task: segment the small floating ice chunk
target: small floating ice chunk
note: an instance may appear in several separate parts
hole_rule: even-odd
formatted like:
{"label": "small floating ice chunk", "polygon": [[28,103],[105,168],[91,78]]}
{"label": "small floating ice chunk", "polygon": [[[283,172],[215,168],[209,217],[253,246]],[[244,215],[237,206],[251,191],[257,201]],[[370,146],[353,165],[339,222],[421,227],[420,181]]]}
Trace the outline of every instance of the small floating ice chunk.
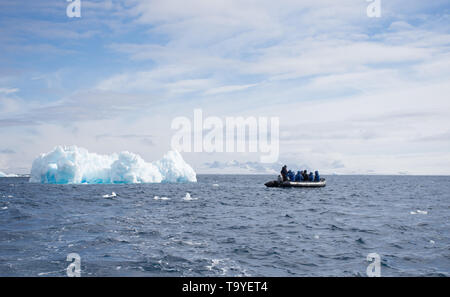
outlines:
{"label": "small floating ice chunk", "polygon": [[415,211],[411,211],[410,214],[413,215],[419,214],[426,215],[428,214],[428,211],[417,210]]}
{"label": "small floating ice chunk", "polygon": [[195,198],[191,197],[190,193],[186,193],[185,197],[182,199],[186,201],[197,200],[197,198]]}
{"label": "small floating ice chunk", "polygon": [[112,194],[106,194],[101,197],[105,198],[112,198],[117,196],[118,195],[114,192],[110,193]]}
{"label": "small floating ice chunk", "polygon": [[435,244],[435,241],[434,240],[430,240],[429,243],[433,245]]}
{"label": "small floating ice chunk", "polygon": [[170,198],[166,197],[164,197],[154,196],[154,200],[164,200],[162,201],[166,200],[170,200]]}
{"label": "small floating ice chunk", "polygon": [[314,239],[319,239],[320,238],[319,235],[314,235]]}
{"label": "small floating ice chunk", "polygon": [[0,208],[3,210],[7,210],[9,208],[5,206],[5,207]]}
{"label": "small floating ice chunk", "polygon": [[219,184],[214,184],[211,186],[215,187],[219,187]]}

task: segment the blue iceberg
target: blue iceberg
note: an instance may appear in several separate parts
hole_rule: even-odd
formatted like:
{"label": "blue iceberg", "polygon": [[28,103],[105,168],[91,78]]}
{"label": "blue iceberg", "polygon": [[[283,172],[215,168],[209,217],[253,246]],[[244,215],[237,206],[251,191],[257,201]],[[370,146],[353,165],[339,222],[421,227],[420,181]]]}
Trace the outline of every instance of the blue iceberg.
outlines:
{"label": "blue iceberg", "polygon": [[126,183],[154,183],[197,182],[196,174],[192,167],[186,163],[179,152],[175,151],[168,151],[161,160],[150,163],[145,161],[138,155],[125,151],[117,154],[103,155],[88,152],[86,149],[75,146],[57,146],[51,152],[42,154],[33,161],[31,172],[30,182],[37,183],[66,184],[103,184]]}

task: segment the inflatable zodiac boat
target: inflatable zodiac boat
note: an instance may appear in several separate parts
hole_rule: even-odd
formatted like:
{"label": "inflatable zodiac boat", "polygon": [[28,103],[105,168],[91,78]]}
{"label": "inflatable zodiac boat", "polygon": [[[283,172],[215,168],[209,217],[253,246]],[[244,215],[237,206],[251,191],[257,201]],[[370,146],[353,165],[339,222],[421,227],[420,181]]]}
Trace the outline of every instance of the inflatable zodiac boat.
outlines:
{"label": "inflatable zodiac boat", "polygon": [[323,178],[321,178],[320,181],[315,182],[305,181],[296,182],[294,181],[286,181],[282,182],[276,180],[265,183],[265,186],[270,187],[309,187],[313,188],[320,187],[325,187],[326,185],[326,180]]}

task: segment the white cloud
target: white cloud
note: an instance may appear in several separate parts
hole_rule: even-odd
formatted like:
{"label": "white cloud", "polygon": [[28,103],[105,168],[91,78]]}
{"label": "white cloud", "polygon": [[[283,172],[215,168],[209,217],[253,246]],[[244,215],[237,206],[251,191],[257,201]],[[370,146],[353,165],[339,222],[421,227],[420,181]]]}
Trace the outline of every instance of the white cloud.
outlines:
{"label": "white cloud", "polygon": [[245,85],[231,85],[218,87],[210,89],[205,92],[206,95],[212,95],[222,93],[227,93],[231,92],[240,91],[253,87],[259,85],[257,84],[249,84]]}
{"label": "white cloud", "polygon": [[[447,46],[450,35],[421,24],[414,26],[408,23],[408,17],[395,17],[400,11],[401,3],[397,1],[386,6],[387,14],[392,21],[381,20],[374,22],[365,15],[367,3],[350,0],[346,1],[207,1],[190,1],[189,5],[179,0],[163,1],[128,1],[132,8],[130,13],[135,16],[140,24],[151,25],[149,33],[166,36],[167,40],[164,44],[148,43],[114,43],[111,48],[137,61],[152,60],[156,65],[144,71],[129,72],[113,76],[100,83],[101,88],[153,91],[155,86],[172,93],[183,93],[169,89],[179,80],[214,80],[212,90],[208,84],[204,84],[203,94],[210,95],[223,91],[234,90],[232,86],[254,85],[269,81],[304,79],[313,76],[355,76],[372,71],[378,73],[384,69],[388,71],[397,65],[426,64],[437,56],[448,51]],[[167,76],[159,76],[168,69],[178,70]],[[398,72],[397,78],[403,80]],[[409,3],[414,7],[418,3]],[[432,20],[425,19],[425,24]]]}
{"label": "white cloud", "polygon": [[4,94],[7,95],[15,93],[19,91],[19,89],[15,88],[0,88],[0,94]]}

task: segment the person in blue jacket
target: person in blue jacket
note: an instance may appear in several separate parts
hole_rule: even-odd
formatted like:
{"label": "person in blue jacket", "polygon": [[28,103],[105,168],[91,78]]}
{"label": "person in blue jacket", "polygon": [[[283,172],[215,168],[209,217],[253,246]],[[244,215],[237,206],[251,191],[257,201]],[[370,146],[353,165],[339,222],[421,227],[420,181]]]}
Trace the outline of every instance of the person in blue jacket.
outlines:
{"label": "person in blue jacket", "polygon": [[315,170],[317,171],[314,173],[314,181],[316,182],[320,181],[320,178],[319,171]]}
{"label": "person in blue jacket", "polygon": [[295,173],[293,171],[289,170],[287,174],[288,178],[290,181],[294,181],[295,175]]}
{"label": "person in blue jacket", "polygon": [[311,171],[309,174],[309,180],[310,182],[314,181],[314,175]]}
{"label": "person in blue jacket", "polygon": [[296,182],[300,182],[304,180],[303,177],[303,176],[301,171],[297,171],[297,174],[295,176],[295,180]]}
{"label": "person in blue jacket", "polygon": [[315,182],[319,182],[320,180],[320,176],[318,171],[315,171],[315,175],[314,180]]}

